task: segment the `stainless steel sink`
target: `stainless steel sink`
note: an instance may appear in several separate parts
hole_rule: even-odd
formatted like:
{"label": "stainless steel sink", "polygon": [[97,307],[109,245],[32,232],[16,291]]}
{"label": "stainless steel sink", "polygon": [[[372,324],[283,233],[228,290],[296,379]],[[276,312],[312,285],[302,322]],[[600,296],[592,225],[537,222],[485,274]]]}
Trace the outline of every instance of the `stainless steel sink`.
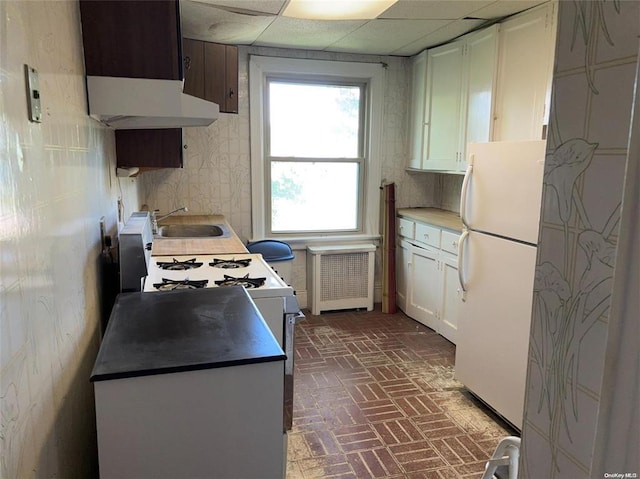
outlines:
{"label": "stainless steel sink", "polygon": [[158,230],[158,237],[175,238],[207,238],[218,237],[218,238],[231,236],[227,227],[222,224],[178,224],[174,225],[169,225],[161,226]]}

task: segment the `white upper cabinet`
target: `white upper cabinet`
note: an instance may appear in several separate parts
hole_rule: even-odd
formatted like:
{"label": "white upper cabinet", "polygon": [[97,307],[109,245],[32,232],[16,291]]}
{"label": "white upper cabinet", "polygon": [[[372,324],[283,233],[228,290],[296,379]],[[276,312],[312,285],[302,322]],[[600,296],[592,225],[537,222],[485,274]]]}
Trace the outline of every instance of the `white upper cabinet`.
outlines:
{"label": "white upper cabinet", "polygon": [[460,173],[466,169],[466,151],[468,143],[479,142],[545,139],[548,120],[555,49],[557,3],[552,1],[483,30],[466,35],[455,41],[423,52],[412,59],[411,92],[411,153],[408,169]]}
{"label": "white upper cabinet", "polygon": [[464,41],[458,41],[428,50],[427,73],[427,84],[425,103],[425,119],[423,157],[422,169],[439,170],[449,170],[454,169],[458,158],[460,137],[462,128],[461,121],[463,94],[463,54],[465,46]]}
{"label": "white upper cabinet", "polygon": [[[466,154],[466,144],[472,142],[487,142],[492,139],[493,107],[497,65],[498,35],[498,24],[469,36],[467,43],[467,68],[466,97],[466,125],[463,148]],[[466,155],[461,155],[461,160],[466,164]]]}
{"label": "white upper cabinet", "polygon": [[[469,141],[491,141],[493,94],[497,62],[496,55],[499,26],[495,25],[479,32],[467,35],[454,42],[426,51],[426,88],[423,92],[419,74],[424,62],[419,56],[414,59],[412,91],[412,123],[412,154],[409,167],[421,170],[459,172],[465,169],[465,148]],[[421,113],[415,102],[419,101],[420,95],[424,95],[424,108]],[[419,122],[416,115],[422,115],[422,132],[418,128]]]}
{"label": "white upper cabinet", "polygon": [[502,23],[499,38],[499,59],[494,132],[494,141],[525,140],[535,140],[544,139],[550,103],[552,74],[554,65],[557,6],[554,1],[508,20]]}
{"label": "white upper cabinet", "polygon": [[411,59],[411,89],[410,112],[410,144],[411,154],[408,167],[412,169],[421,169],[422,162],[423,136],[425,105],[425,90],[427,66],[427,52],[426,50]]}

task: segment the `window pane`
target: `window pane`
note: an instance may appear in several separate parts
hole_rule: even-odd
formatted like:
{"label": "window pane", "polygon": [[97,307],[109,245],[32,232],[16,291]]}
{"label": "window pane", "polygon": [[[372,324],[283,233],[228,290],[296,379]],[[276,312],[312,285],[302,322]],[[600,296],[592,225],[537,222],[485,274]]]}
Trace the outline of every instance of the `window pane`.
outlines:
{"label": "window pane", "polygon": [[272,206],[271,228],[273,232],[298,231],[336,231],[357,229],[359,167],[358,163],[316,162],[271,162],[271,186]]}
{"label": "window pane", "polygon": [[270,155],[281,157],[331,158],[359,158],[360,86],[299,84],[271,81],[269,85],[270,145]]}

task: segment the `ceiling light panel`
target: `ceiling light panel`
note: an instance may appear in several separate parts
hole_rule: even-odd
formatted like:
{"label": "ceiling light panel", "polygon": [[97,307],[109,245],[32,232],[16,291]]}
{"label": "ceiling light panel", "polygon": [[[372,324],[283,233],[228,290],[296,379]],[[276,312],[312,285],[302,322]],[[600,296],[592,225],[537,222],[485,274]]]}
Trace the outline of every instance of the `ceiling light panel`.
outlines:
{"label": "ceiling light panel", "polygon": [[303,19],[322,20],[353,20],[372,19],[377,17],[391,6],[397,2],[397,0],[291,0],[283,12],[284,16]]}

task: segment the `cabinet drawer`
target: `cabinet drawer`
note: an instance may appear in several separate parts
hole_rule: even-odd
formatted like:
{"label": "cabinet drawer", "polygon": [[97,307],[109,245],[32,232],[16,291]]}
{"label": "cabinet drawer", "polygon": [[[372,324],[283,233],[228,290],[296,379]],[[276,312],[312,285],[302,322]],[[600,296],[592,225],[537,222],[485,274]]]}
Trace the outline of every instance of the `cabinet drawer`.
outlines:
{"label": "cabinet drawer", "polygon": [[406,237],[404,238],[414,239],[415,231],[415,223],[411,221],[402,218],[398,218],[397,228],[398,228],[397,232],[399,236]]}
{"label": "cabinet drawer", "polygon": [[457,255],[458,253],[458,244],[460,235],[456,233],[448,231],[443,230],[441,234],[441,249],[450,253]]}
{"label": "cabinet drawer", "polygon": [[415,225],[415,240],[440,249],[440,229],[435,227],[419,223]]}

